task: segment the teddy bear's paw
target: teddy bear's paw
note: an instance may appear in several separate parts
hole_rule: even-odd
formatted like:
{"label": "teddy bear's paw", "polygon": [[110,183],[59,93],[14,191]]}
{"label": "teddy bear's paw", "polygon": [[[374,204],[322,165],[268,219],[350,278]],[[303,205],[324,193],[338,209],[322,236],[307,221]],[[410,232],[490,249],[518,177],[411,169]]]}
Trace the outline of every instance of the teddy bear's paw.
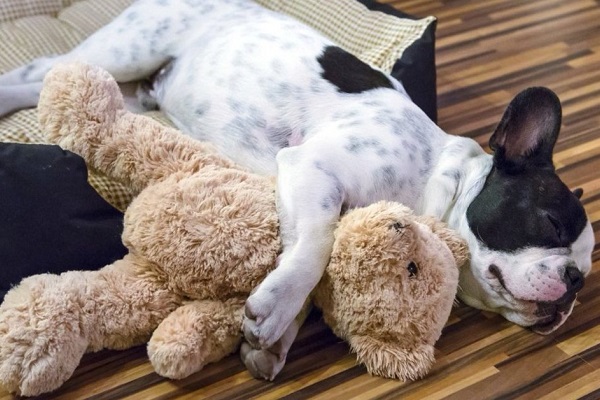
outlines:
{"label": "teddy bear's paw", "polygon": [[255,378],[263,379],[271,381],[275,378],[284,366],[286,361],[286,355],[277,354],[267,349],[253,349],[248,343],[243,342],[241,346],[240,353],[241,358],[247,369]]}
{"label": "teddy bear's paw", "polygon": [[[47,138],[52,142],[60,145],[64,148],[81,153],[81,147],[85,145],[85,136],[96,136],[101,130],[100,125],[111,126],[119,112],[125,109],[125,104],[117,83],[109,73],[99,67],[79,63],[57,64],[46,76],[38,105],[40,123]],[[109,130],[102,130],[102,134],[107,134]]]}
{"label": "teddy bear's paw", "polygon": [[178,309],[169,316],[157,327],[148,343],[147,349],[149,359],[157,374],[172,379],[183,379],[200,370],[208,363],[206,359],[207,351],[203,344],[206,338],[195,321],[182,311],[186,311],[186,305]]}
{"label": "teddy bear's paw", "polygon": [[78,325],[69,314],[63,319],[55,312],[58,304],[54,303],[54,307],[45,308],[52,302],[36,291],[43,278],[33,277],[25,280],[17,287],[8,292],[0,308],[0,384],[11,392],[26,396],[34,396],[57,389],[72,375],[87,347],[87,343],[78,333]]}
{"label": "teddy bear's paw", "polygon": [[235,351],[238,347],[241,339],[240,328],[242,300],[232,299],[226,302],[212,301],[196,301],[183,305],[170,314],[156,329],[148,343],[148,356],[155,370],[159,375],[173,379],[182,379],[202,369],[205,365],[219,360]]}
{"label": "teddy bear's paw", "polygon": [[148,343],[148,357],[156,373],[164,377],[171,379],[183,379],[202,369],[206,363],[199,347],[191,345],[194,343],[183,341],[179,342],[175,340],[164,341],[159,338],[155,339]]}
{"label": "teddy bear's paw", "polygon": [[0,355],[0,385],[5,387],[10,392],[23,396],[35,396],[56,390],[71,377],[87,347],[85,343],[71,342],[69,348],[64,348],[59,351],[54,350],[38,351],[39,354],[29,354],[20,349],[22,354],[7,359]]}

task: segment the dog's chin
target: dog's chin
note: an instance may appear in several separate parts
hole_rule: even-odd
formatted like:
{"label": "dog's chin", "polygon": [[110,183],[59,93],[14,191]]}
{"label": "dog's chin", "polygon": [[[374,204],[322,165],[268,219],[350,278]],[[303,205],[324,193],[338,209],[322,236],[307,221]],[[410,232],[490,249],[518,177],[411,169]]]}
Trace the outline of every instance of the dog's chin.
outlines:
{"label": "dog's chin", "polygon": [[561,326],[566,320],[568,316],[563,314],[558,313],[553,316],[549,321],[545,322],[541,322],[534,325],[529,328],[536,333],[542,335],[547,335],[553,332]]}
{"label": "dog's chin", "polygon": [[525,300],[514,297],[500,279],[494,282],[476,278],[469,268],[468,270],[461,272],[458,296],[465,304],[479,309],[498,313],[511,322],[528,329],[538,334],[547,335],[553,332],[563,325],[572,312],[576,297],[576,293],[565,293],[561,298],[554,302],[548,302]]}
{"label": "dog's chin", "polygon": [[538,315],[545,315],[533,325],[530,328],[535,332],[542,335],[547,335],[558,329],[565,322],[572,312],[575,303],[574,299],[570,301],[558,304],[538,303]]}
{"label": "dog's chin", "polygon": [[508,320],[520,326],[530,329],[534,332],[541,335],[548,335],[555,331],[563,325],[570,315],[574,305],[574,302],[557,305],[553,304],[518,301],[516,305],[514,302],[511,306],[505,306],[498,309],[490,309],[490,311],[495,311],[501,314]]}
{"label": "dog's chin", "polygon": [[509,315],[504,315],[507,319],[522,326],[527,327],[536,333],[543,335],[547,335],[553,332],[563,325],[572,312],[577,294],[576,292],[567,292],[560,298],[553,302],[524,300],[514,296],[506,286],[501,276],[497,279],[501,287],[496,289],[502,298],[509,301],[513,305],[512,309],[516,311],[516,315],[512,315],[513,319]]}
{"label": "dog's chin", "polygon": [[[489,285],[486,292],[482,286],[476,286],[474,280],[470,282],[463,280],[457,296],[467,305],[480,309],[498,313],[508,320],[518,325],[529,329],[538,334],[547,335],[553,332],[563,325],[572,312],[575,301],[575,294],[565,297],[554,303],[529,301],[516,299],[503,287],[496,287],[493,291]],[[465,290],[466,287],[471,290]],[[485,291],[486,295],[482,295]]]}

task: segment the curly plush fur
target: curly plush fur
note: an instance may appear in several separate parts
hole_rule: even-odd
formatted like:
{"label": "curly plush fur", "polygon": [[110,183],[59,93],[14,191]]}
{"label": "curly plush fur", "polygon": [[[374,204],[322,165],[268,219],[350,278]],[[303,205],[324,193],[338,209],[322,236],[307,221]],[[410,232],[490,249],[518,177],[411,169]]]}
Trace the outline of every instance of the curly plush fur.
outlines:
{"label": "curly plush fur", "polygon": [[[59,276],[46,274],[27,278],[9,292],[0,308],[0,383],[11,392],[29,396],[55,390],[70,377],[85,352],[107,348],[122,349],[148,341],[148,355],[157,373],[170,378],[183,378],[236,350],[242,338],[241,327],[244,303],[249,294],[274,266],[280,247],[273,180],[249,173],[217,154],[210,145],[197,142],[151,119],[127,112],[115,81],[106,72],[98,68],[75,64],[57,67],[47,76],[39,105],[40,121],[50,140],[83,156],[90,166],[128,184],[138,194],[125,213],[123,241],[130,251],[126,257],[98,271],[72,271]],[[392,203],[378,203],[367,208],[350,211],[340,222],[330,265],[314,296],[333,330],[348,341],[359,358],[373,374],[410,380],[425,375],[433,361],[433,347],[448,317],[457,288],[458,268],[467,258],[465,243],[452,231],[432,219],[414,216],[405,206]]]}

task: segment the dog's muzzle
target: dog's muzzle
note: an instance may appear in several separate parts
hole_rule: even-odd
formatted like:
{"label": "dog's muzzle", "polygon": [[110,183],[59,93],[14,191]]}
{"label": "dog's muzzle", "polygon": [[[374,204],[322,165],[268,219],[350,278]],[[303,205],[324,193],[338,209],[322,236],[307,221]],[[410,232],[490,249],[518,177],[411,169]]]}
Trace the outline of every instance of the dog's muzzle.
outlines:
{"label": "dog's muzzle", "polygon": [[536,314],[541,320],[530,328],[535,332],[541,334],[549,334],[560,326],[565,321],[572,311],[577,294],[584,287],[585,279],[582,273],[575,267],[570,266],[565,269],[565,273],[563,279],[567,288],[565,293],[561,298],[554,302],[542,302],[538,303],[538,308]]}
{"label": "dog's muzzle", "polygon": [[[535,315],[539,320],[530,327],[536,333],[545,335],[551,333],[563,324],[572,311],[577,294],[584,286],[585,280],[584,275],[576,267],[568,266],[565,269],[562,279],[566,286],[565,293],[557,300],[550,302],[536,302],[537,308]],[[494,265],[490,265],[489,270],[491,274],[495,276],[506,291],[510,293],[504,282],[500,269]]]}

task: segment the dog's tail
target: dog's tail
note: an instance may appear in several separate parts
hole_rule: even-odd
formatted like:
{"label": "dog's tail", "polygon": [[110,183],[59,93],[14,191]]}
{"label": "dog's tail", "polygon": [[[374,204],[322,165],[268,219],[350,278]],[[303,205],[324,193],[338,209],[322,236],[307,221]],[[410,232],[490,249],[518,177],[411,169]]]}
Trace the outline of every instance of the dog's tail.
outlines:
{"label": "dog's tail", "polygon": [[238,168],[234,163],[219,155],[211,145],[194,140],[182,134],[174,128],[170,128],[149,117],[131,113],[125,109],[124,100],[117,84],[110,74],[101,68],[78,63],[57,65],[46,76],[38,107],[40,125],[50,142],[81,155],[85,159],[88,166],[124,183],[137,193],[153,182],[162,180],[175,173],[192,173],[206,166]]}

